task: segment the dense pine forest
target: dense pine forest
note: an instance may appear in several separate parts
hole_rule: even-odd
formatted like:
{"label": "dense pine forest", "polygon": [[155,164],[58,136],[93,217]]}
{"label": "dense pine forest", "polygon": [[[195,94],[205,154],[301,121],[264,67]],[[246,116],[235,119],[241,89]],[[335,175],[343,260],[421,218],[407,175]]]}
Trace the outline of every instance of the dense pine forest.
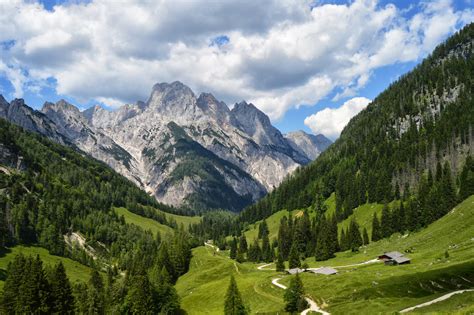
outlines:
{"label": "dense pine forest", "polygon": [[428,176],[427,171],[435,172],[438,164],[448,163],[453,175],[457,175],[462,168],[466,157],[472,154],[474,139],[473,123],[474,119],[473,95],[474,91],[474,54],[473,50],[474,24],[470,24],[435,49],[433,53],[412,71],[395,82],[382,93],[363,111],[352,119],[343,131],[339,139],[313,163],[300,169],[290,176],[275,190],[256,204],[245,209],[240,216],[241,222],[254,222],[282,209],[292,210],[313,206],[321,194],[326,198],[335,191],[338,216],[345,217],[356,207],[367,202],[389,202],[401,193],[408,196],[416,193],[420,181]]}

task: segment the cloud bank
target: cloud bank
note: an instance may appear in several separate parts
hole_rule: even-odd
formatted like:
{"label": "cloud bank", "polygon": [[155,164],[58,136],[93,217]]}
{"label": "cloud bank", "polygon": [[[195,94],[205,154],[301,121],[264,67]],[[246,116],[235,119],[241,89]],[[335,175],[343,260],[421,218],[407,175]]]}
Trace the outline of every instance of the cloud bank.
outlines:
{"label": "cloud bank", "polygon": [[356,97],[347,101],[337,108],[326,108],[308,117],[304,120],[304,124],[312,130],[316,134],[323,134],[333,140],[339,137],[340,133],[350,120],[354,116],[364,109],[372,101],[364,97]]}
{"label": "cloud bank", "polygon": [[314,5],[312,1],[274,0],[270,1],[206,1],[202,0],[144,1],[97,1],[59,5],[48,11],[41,4],[17,0],[0,1],[0,74],[12,82],[16,96],[20,97],[25,89],[38,88],[49,79],[55,79],[57,93],[74,97],[80,101],[99,100],[111,106],[146,98],[153,84],[159,82],[180,80],[196,91],[209,91],[230,104],[243,99],[253,102],[274,120],[282,117],[288,109],[304,105],[313,105],[337,88],[342,91],[335,99],[352,96],[368,82],[374,69],[391,64],[416,60],[430,52],[441,40],[474,18],[473,9],[455,11],[450,1],[442,0],[423,3],[415,7],[417,13],[407,18],[407,14],[391,4],[382,6],[373,0],[359,0],[343,5]]}

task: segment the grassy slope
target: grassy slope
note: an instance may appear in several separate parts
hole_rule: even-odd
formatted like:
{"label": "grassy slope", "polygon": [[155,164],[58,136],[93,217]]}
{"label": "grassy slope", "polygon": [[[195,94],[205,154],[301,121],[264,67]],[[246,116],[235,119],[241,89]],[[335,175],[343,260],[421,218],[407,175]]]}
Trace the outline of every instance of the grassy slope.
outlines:
{"label": "grassy slope", "polygon": [[[2,275],[4,275],[9,262],[12,261],[17,254],[22,253],[25,255],[34,255],[32,256],[40,255],[40,257],[43,261],[45,266],[57,264],[60,260],[64,264],[68,277],[72,283],[79,281],[87,282],[89,280],[91,269],[88,267],[70,259],[52,255],[45,249],[40,247],[34,247],[16,246],[0,252],[0,270]],[[0,280],[0,290],[3,290],[4,279],[3,276]]]}
{"label": "grassy slope", "polygon": [[175,220],[179,227],[182,223],[186,229],[190,224],[196,224],[200,222],[201,218],[200,216],[186,216],[178,215],[161,211],[162,210],[156,210],[157,212],[165,214],[166,218]]}
{"label": "grassy slope", "polygon": [[[344,227],[346,229],[354,216],[361,229],[366,228],[370,237],[371,233],[373,212],[377,212],[379,219],[383,208],[383,204],[366,204],[354,209],[354,213],[346,219],[338,224],[339,231]],[[277,238],[280,219],[284,216],[288,216],[288,211],[282,210],[273,214],[266,219],[267,224],[269,228],[269,235],[270,239]],[[255,223],[248,226],[245,233],[247,240],[251,241],[258,236],[258,228],[261,221]],[[327,208],[326,215],[330,216],[334,214],[336,209],[335,202],[335,194],[332,194],[325,202]],[[298,216],[301,210],[292,211],[292,216]],[[393,202],[388,206],[394,206]],[[310,212],[310,217],[314,214]]]}
{"label": "grassy slope", "polygon": [[[395,235],[390,238],[371,244],[363,249],[358,253],[346,252],[337,254],[336,258],[323,262],[316,262],[310,258],[308,262],[310,266],[339,266],[362,262],[372,259],[385,251],[397,250],[401,252],[408,250],[413,251],[408,255],[412,260],[412,264],[408,265],[393,267],[378,264],[347,268],[342,269],[338,275],[332,276],[319,276],[308,274],[303,274],[303,281],[308,292],[319,301],[327,303],[329,312],[340,314],[344,313],[377,312],[388,313],[431,300],[439,296],[459,288],[472,288],[474,281],[474,198],[473,195],[455,208],[447,215],[419,232],[408,235]],[[450,257],[446,259],[443,254],[448,250]]]}
{"label": "grassy slope", "polygon": [[123,215],[125,219],[125,222],[129,224],[133,224],[138,226],[145,230],[150,230],[155,236],[158,232],[162,235],[165,235],[169,233],[173,233],[173,229],[170,227],[162,224],[152,219],[146,218],[131,212],[125,208],[121,207],[122,208],[114,208],[118,215]]}
{"label": "grassy slope", "polygon": [[412,314],[451,314],[474,314],[474,292],[466,292],[466,293],[455,295],[447,300],[433,304],[432,305],[417,309],[409,313]]}
{"label": "grassy slope", "polygon": [[209,247],[198,247],[193,250],[193,257],[191,263],[189,272],[181,277],[176,284],[176,288],[181,298],[181,307],[190,314],[223,314],[225,296],[229,283],[230,275],[234,274],[240,291],[246,304],[250,307],[251,313],[274,312],[283,309],[283,291],[271,285],[271,280],[274,274],[257,270],[255,265],[249,263],[239,264],[228,258],[227,253],[216,253],[214,256],[214,250]]}
{"label": "grassy slope", "polygon": [[[369,204],[365,204],[358,207],[354,209],[353,214],[349,216],[349,217],[338,224],[339,232],[342,228],[347,229],[353,217],[359,225],[361,231],[362,233],[363,228],[366,228],[370,237],[371,236],[372,226],[373,214],[376,213],[380,221],[382,210],[385,205],[374,203]],[[391,209],[396,206],[398,206],[399,202],[394,201],[388,205]]]}
{"label": "grassy slope", "polygon": [[[389,239],[379,241],[361,249],[360,253],[345,252],[328,261],[316,262],[313,257],[306,260],[310,266],[341,266],[363,262],[374,258],[385,251],[397,250],[401,252],[408,250],[413,251],[408,255],[412,260],[412,264],[401,266],[386,266],[380,263],[339,269],[339,275],[327,276],[304,273],[302,277],[307,293],[333,314],[389,314],[428,301],[455,290],[474,287],[474,196],[471,196],[447,215],[423,230],[407,235],[394,235]],[[225,293],[230,273],[234,273],[244,299],[250,306],[253,313],[266,311],[275,312],[283,308],[283,290],[273,287],[271,280],[279,275],[274,271],[260,271],[256,269],[257,265],[248,263],[238,264],[239,274],[231,260],[226,257],[227,253],[220,253],[213,256],[213,249],[200,247],[195,250],[190,271],[178,280],[177,288],[182,300],[183,307],[191,314],[213,313],[222,313]],[[472,311],[473,303],[468,300],[473,296],[468,293],[432,306],[432,311],[438,310],[447,313]],[[290,277],[286,276],[280,283],[288,284]],[[450,257],[446,259],[443,255],[447,249]],[[268,218],[270,231],[273,225]]]}

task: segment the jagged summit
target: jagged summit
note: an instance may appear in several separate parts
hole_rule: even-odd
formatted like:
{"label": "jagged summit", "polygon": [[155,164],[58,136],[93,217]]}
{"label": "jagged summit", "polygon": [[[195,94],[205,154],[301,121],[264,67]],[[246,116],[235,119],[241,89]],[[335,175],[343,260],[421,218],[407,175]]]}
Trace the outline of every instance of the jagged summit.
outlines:
{"label": "jagged summit", "polygon": [[285,137],[293,148],[313,160],[323,152],[328,146],[332,144],[331,140],[330,140],[321,134],[315,135],[309,134],[302,130],[290,132],[284,135]]}
{"label": "jagged summit", "polygon": [[22,100],[12,102],[19,114],[2,114],[1,108],[8,108],[8,112],[13,112],[10,105],[0,106],[0,116],[8,116],[10,120],[60,142],[68,142],[97,158],[105,162],[162,202],[174,205],[188,206],[197,209],[224,208],[237,211],[260,198],[283,180],[286,175],[312,159],[301,149],[283,136],[278,129],[272,126],[269,118],[255,106],[244,101],[236,104],[232,110],[224,103],[209,93],[202,93],[198,96],[182,82],[177,82],[155,84],[147,101],[121,107],[112,111],[97,105],[81,112],[78,108],[64,100],[53,103],[45,103],[40,113],[26,106]]}

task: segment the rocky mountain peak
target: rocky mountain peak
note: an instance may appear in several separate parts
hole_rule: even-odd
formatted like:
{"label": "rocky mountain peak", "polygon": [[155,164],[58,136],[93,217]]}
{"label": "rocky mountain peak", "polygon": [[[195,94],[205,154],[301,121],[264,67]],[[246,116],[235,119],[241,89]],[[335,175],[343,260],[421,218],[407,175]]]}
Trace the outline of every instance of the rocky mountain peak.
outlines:
{"label": "rocky mountain peak", "polygon": [[231,111],[233,117],[235,121],[236,126],[247,134],[251,136],[253,140],[260,145],[272,145],[280,147],[285,147],[289,146],[286,144],[282,135],[275,127],[273,127],[268,116],[261,111],[253,104],[243,101],[239,103],[236,103]]}
{"label": "rocky mountain peak", "polygon": [[325,135],[319,134],[317,135],[309,134],[301,130],[298,130],[284,135],[286,139],[292,147],[294,149],[304,155],[313,160],[318,156],[333,142],[324,136]]}
{"label": "rocky mountain peak", "polygon": [[216,99],[212,94],[208,93],[201,93],[197,100],[197,105],[204,113],[210,117],[214,118],[220,122],[226,122],[230,121],[230,110],[227,105],[223,102]]}
{"label": "rocky mountain peak", "polygon": [[196,106],[196,96],[190,88],[178,81],[171,83],[159,83],[154,85],[150,96],[146,104],[149,111],[160,114],[161,118],[166,118],[170,120],[179,120],[179,122],[191,121],[195,119],[197,107]]}
{"label": "rocky mountain peak", "polygon": [[6,113],[7,113],[9,107],[9,103],[7,102],[3,96],[3,95],[0,94],[0,117],[6,117]]}
{"label": "rocky mountain peak", "polygon": [[45,102],[41,110],[44,114],[45,113],[49,111],[62,112],[63,114],[74,115],[81,115],[81,114],[78,108],[64,100],[65,99],[62,99],[55,103],[47,102]]}
{"label": "rocky mountain peak", "polygon": [[5,106],[9,105],[9,104],[3,96],[4,95],[0,94],[0,106]]}

